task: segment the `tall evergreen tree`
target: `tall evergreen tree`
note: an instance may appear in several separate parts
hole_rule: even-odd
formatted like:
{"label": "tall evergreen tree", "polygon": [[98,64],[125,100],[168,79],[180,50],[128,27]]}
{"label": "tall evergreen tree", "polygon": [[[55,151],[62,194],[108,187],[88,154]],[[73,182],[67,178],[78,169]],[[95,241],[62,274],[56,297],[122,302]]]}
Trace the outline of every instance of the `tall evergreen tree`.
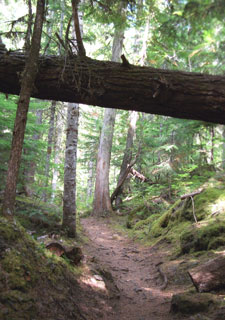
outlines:
{"label": "tall evergreen tree", "polygon": [[21,85],[20,98],[19,97],[17,112],[13,134],[12,145],[11,153],[9,162],[4,197],[2,210],[3,214],[7,217],[12,217],[14,210],[15,201],[16,193],[16,184],[19,170],[22,151],[25,130],[26,126],[27,118],[27,114],[29,106],[30,98],[33,88],[37,72],[39,54],[42,31],[42,29],[44,18],[45,0],[38,0],[37,3],[36,14],[34,28],[32,39],[31,46],[28,57],[22,77]]}
{"label": "tall evergreen tree", "polygon": [[55,119],[56,105],[56,101],[52,101],[50,109],[49,129],[48,134],[48,142],[46,159],[45,170],[45,186],[44,184],[45,189],[43,193],[43,201],[46,202],[47,200],[47,192],[46,188],[48,187],[49,181],[50,162],[50,160],[52,152],[53,137],[55,124]]}
{"label": "tall evergreen tree", "polygon": [[[110,213],[112,209],[109,191],[109,178],[110,162],[112,145],[113,135],[116,113],[116,109],[106,109],[104,114],[102,131],[101,134],[98,152],[96,170],[96,175],[95,190],[93,206],[93,214],[97,216],[106,215]],[[125,2],[121,2],[118,10],[118,14],[120,17],[122,19],[113,24],[115,28],[112,51],[112,61],[119,61],[122,51],[124,36],[126,17],[126,8],[127,4]]]}
{"label": "tall evergreen tree", "polygon": [[76,176],[77,154],[78,127],[79,111],[79,104],[68,103],[67,126],[66,149],[65,154],[64,177],[64,184],[63,207],[63,222],[62,226],[67,232],[70,237],[75,237],[76,233]]}

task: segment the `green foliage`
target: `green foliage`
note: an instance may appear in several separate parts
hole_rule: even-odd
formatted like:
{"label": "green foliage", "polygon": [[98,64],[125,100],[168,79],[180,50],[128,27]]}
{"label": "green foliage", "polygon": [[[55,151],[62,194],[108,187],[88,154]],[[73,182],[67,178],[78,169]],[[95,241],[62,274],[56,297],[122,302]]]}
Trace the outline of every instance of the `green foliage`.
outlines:
{"label": "green foliage", "polygon": [[24,228],[32,230],[33,229],[39,232],[44,233],[49,231],[58,230],[60,226],[59,224],[61,221],[62,209],[57,207],[58,206],[48,204],[38,201],[24,197],[21,196],[16,198],[16,211],[15,213],[18,220]]}

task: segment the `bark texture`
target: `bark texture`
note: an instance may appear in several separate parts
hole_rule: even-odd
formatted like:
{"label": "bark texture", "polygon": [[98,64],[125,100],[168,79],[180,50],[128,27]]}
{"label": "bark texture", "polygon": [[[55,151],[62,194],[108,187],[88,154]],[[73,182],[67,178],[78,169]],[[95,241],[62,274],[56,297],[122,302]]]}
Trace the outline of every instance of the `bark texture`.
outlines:
{"label": "bark texture", "polygon": [[208,292],[213,290],[224,289],[225,287],[225,256],[222,255],[215,259],[209,261],[203,265],[200,266],[195,268],[188,272],[191,279],[198,292]]}
{"label": "bark texture", "polygon": [[[99,148],[98,152],[96,168],[96,175],[95,190],[93,206],[93,214],[99,216],[104,216],[109,214],[112,212],[112,208],[109,190],[109,176],[111,155],[112,143],[113,138],[114,128],[116,113],[116,109],[109,108],[105,110],[104,114],[103,123],[103,127],[101,133]],[[126,9],[127,4],[121,2],[118,13],[122,18],[122,23],[119,25],[114,25],[115,29],[112,50],[112,61],[119,61],[119,57],[121,56],[123,43],[126,17]]]}
{"label": "bark texture", "polygon": [[116,114],[116,110],[110,109],[106,109],[104,115],[103,126],[102,128],[98,152],[96,170],[96,175],[95,190],[93,208],[93,214],[97,216],[104,216],[109,214],[112,210],[109,189],[109,174],[111,154],[113,134]]}
{"label": "bark texture", "polygon": [[64,178],[64,185],[63,208],[63,221],[62,226],[67,232],[70,237],[75,237],[76,233],[76,203],[75,199],[76,191],[76,172],[77,150],[78,130],[79,108],[78,104],[68,103],[67,127],[66,148],[65,155]]}
{"label": "bark texture", "polygon": [[43,193],[43,201],[46,202],[47,200],[47,189],[49,182],[49,176],[50,164],[50,160],[52,152],[53,137],[54,133],[55,120],[56,102],[57,101],[52,101],[50,109],[49,129],[48,134],[48,143],[46,159],[45,170],[45,189]]}
{"label": "bark texture", "polygon": [[16,185],[20,163],[27,118],[27,114],[29,106],[30,98],[34,88],[34,82],[37,74],[38,68],[38,60],[44,15],[45,0],[38,0],[37,4],[37,8],[34,29],[32,39],[31,47],[25,66],[23,63],[22,73],[20,76],[16,76],[19,82],[21,78],[22,79],[16,117],[14,127],[13,134],[11,151],[7,174],[6,181],[6,185],[4,195],[2,211],[4,215],[8,217],[12,217],[14,211],[14,207],[16,194]]}
{"label": "bark texture", "polygon": [[87,190],[87,201],[92,197],[93,189],[93,181],[94,183],[93,179],[94,167],[94,163],[93,159],[89,159],[91,160],[88,163],[88,173]]}
{"label": "bark texture", "polygon": [[[25,188],[25,193],[28,197],[32,197],[34,193],[33,185],[34,181],[35,171],[36,171],[37,163],[35,159],[34,159],[28,163],[27,162],[27,166],[24,171],[25,181],[24,190]],[[42,124],[42,120],[43,110],[40,109],[36,111],[36,125],[39,126]],[[32,139],[34,142],[39,140],[41,136],[41,134],[39,133],[35,133],[32,138]]]}
{"label": "bark texture", "polygon": [[[131,66],[126,69],[122,64],[117,62],[101,61],[94,60],[87,57],[79,58],[75,55],[71,57],[43,56],[39,58],[39,71],[35,83],[35,90],[30,94],[36,98],[60,101],[81,103],[109,108],[117,108],[129,110],[143,111],[147,113],[158,114],[180,118],[202,120],[210,122],[225,124],[225,77],[194,73],[156,69],[148,67]],[[3,46],[0,46],[0,91],[9,94],[19,94],[21,86],[20,79],[20,74],[24,70],[25,62],[25,55],[18,52],[6,52]]]}
{"label": "bark texture", "polygon": [[54,145],[54,163],[52,177],[52,188],[51,201],[53,204],[56,195],[58,178],[59,178],[59,171],[60,163],[62,162],[61,158],[62,142],[62,136],[64,128],[64,124],[63,117],[61,113],[62,111],[64,115],[64,104],[62,104],[61,112],[57,112],[56,115],[55,120]]}
{"label": "bark texture", "polygon": [[119,175],[117,185],[117,189],[120,185],[120,191],[116,196],[115,200],[116,206],[120,205],[122,202],[122,200],[120,196],[123,192],[123,183],[121,183],[123,180],[128,167],[131,163],[132,155],[133,141],[136,129],[136,124],[138,117],[138,113],[134,111],[131,111],[129,115],[129,125],[127,134],[126,147],[124,153],[123,161],[122,162]]}

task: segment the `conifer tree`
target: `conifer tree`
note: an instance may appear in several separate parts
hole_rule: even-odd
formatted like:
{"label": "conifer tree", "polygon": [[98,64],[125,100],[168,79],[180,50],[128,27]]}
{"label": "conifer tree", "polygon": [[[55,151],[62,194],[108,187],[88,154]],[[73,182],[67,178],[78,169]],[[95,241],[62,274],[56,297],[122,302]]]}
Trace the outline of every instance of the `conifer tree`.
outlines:
{"label": "conifer tree", "polygon": [[[98,152],[96,170],[96,175],[95,190],[93,206],[93,214],[97,216],[108,215],[112,210],[112,209],[109,191],[109,178],[110,162],[112,145],[113,133],[115,121],[116,113],[116,109],[106,109],[104,114],[102,131],[101,134]],[[114,24],[115,29],[114,34],[113,44],[112,51],[112,61],[119,61],[122,51],[124,36],[126,17],[126,4],[122,1],[119,7],[118,13],[121,18],[120,24]]]}
{"label": "conifer tree", "polygon": [[23,143],[27,119],[27,114],[29,106],[30,98],[33,88],[37,72],[39,54],[42,30],[43,22],[44,18],[45,0],[38,0],[37,3],[36,14],[34,28],[32,39],[31,46],[26,64],[22,76],[21,84],[20,97],[18,103],[17,113],[14,127],[11,153],[8,168],[2,211],[4,216],[8,217],[12,217],[14,213],[14,208],[16,193],[16,184],[20,165]]}

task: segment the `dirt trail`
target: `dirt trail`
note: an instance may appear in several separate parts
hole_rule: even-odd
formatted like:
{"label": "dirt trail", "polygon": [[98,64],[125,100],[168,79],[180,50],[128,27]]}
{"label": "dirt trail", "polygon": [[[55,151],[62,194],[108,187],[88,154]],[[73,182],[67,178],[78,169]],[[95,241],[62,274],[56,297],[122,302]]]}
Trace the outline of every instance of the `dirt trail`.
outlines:
{"label": "dirt trail", "polygon": [[111,229],[109,223],[105,220],[97,220],[93,218],[88,218],[81,221],[83,227],[86,234],[90,240],[85,247],[89,262],[92,262],[93,270],[95,280],[101,284],[101,277],[97,275],[102,275],[104,280],[109,279],[108,284],[111,284],[111,298],[104,302],[107,305],[101,307],[102,312],[101,319],[112,320],[165,320],[175,319],[169,312],[170,306],[170,301],[173,293],[170,288],[160,289],[163,283],[162,274],[159,272],[157,264],[164,261],[167,255],[166,251],[160,251],[155,247],[149,248],[136,244],[125,236],[118,233]]}

